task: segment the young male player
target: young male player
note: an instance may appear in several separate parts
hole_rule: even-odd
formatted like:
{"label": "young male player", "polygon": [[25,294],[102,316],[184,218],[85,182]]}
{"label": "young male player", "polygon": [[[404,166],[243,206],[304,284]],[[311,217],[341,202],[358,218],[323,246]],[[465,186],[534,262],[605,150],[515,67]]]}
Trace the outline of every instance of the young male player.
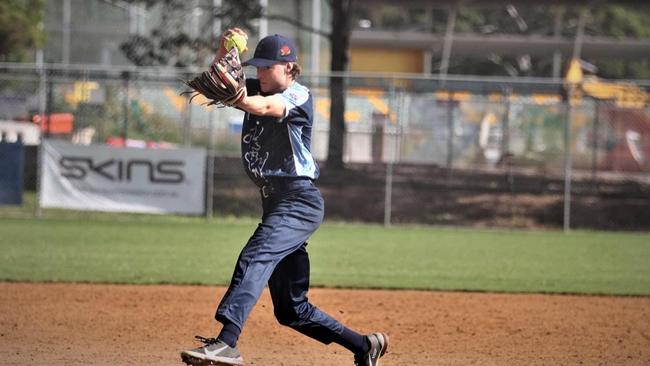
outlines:
{"label": "young male player", "polygon": [[[253,58],[242,64],[257,67],[257,79],[246,79],[247,96],[234,106],[246,112],[243,124],[241,146],[242,162],[249,177],[260,188],[263,212],[262,220],[239,256],[230,285],[217,310],[215,318],[224,325],[216,338],[196,337],[206,344],[199,348],[183,351],[181,355],[183,362],[192,365],[220,364],[231,365],[243,365],[243,359],[236,347],[243,325],[267,283],[274,307],[274,313],[280,324],[290,327],[325,344],[336,343],[352,351],[356,366],[375,366],[388,349],[388,337],[382,333],[362,335],[346,327],[308,302],[307,294],[310,274],[307,241],[321,224],[324,212],[324,204],[320,192],[313,182],[319,175],[319,168],[310,152],[313,121],[313,99],[308,89],[296,81],[301,70],[297,60],[297,49],[291,41],[279,34],[263,38],[257,45]],[[224,42],[229,35],[240,30],[232,28],[223,34],[217,59],[225,55]]]}

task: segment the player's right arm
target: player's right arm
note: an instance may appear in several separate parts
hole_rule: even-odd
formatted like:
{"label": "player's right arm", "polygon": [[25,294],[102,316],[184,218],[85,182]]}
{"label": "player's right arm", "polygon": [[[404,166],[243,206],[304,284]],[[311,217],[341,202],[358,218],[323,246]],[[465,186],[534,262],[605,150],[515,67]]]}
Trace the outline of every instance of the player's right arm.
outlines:
{"label": "player's right arm", "polygon": [[265,96],[257,95],[244,97],[245,98],[235,106],[254,115],[261,116],[268,116],[280,118],[285,116],[285,104],[280,95],[276,94],[275,95]]}

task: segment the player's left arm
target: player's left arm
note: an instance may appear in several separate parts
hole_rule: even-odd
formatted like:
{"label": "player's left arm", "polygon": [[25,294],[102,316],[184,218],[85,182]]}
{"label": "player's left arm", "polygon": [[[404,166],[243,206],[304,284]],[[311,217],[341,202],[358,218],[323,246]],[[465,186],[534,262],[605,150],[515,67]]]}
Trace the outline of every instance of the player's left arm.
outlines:
{"label": "player's left arm", "polygon": [[281,95],[276,94],[269,96],[259,96],[261,95],[247,96],[235,106],[254,115],[261,116],[267,116],[279,118],[285,117],[286,105]]}

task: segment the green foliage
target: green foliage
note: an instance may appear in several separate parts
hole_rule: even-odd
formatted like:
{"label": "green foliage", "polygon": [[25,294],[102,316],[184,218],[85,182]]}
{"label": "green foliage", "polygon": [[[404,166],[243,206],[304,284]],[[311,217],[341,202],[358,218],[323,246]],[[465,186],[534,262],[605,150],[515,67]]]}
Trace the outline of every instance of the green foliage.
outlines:
{"label": "green foliage", "polygon": [[641,6],[640,8],[620,5],[609,5],[607,6],[601,6],[592,8],[587,34],[591,35],[606,36],[618,38],[650,38],[650,7],[646,6]]}
{"label": "green foliage", "polygon": [[[120,47],[128,59],[138,66],[156,66],[160,65],[180,67],[185,67],[193,65],[202,65],[211,59],[218,45],[212,33],[212,24],[215,17],[221,20],[223,29],[235,27],[239,27],[250,32],[255,28],[253,21],[261,16],[263,9],[257,0],[224,0],[220,8],[214,10],[211,6],[195,7],[193,2],[182,0],[131,0],[127,2],[144,4],[148,7],[159,7],[162,20],[152,30],[150,35],[133,35],[125,42]],[[197,10],[207,15],[202,18],[198,27],[198,36],[185,32],[188,15]]]}
{"label": "green foliage", "polygon": [[[458,230],[434,228],[402,227],[386,228],[368,225],[347,225],[325,224],[309,242],[312,264],[312,283],[316,286],[366,288],[396,288],[516,292],[579,293],[629,295],[650,295],[650,247],[648,234],[623,234],[584,232],[533,232]],[[255,222],[220,219],[208,223],[204,218],[177,218],[165,216],[110,214],[112,219],[88,220],[92,213],[75,220],[22,220],[8,219],[0,221],[0,252],[0,280],[133,283],[227,284],[239,251],[255,228]]]}
{"label": "green foliage", "polygon": [[18,62],[26,60],[29,52],[41,46],[44,42],[46,37],[42,28],[42,24],[45,6],[45,0],[4,0],[0,2],[0,61],[5,61]]}
{"label": "green foliage", "polygon": [[650,59],[633,60],[613,59],[603,59],[587,58],[586,61],[590,62],[598,67],[598,73],[597,74],[599,77],[612,79],[625,78],[646,79],[650,78]]}
{"label": "green foliage", "polygon": [[[636,7],[615,5],[592,7],[585,33],[591,36],[611,37],[625,39],[631,39],[650,38],[650,6],[646,5]],[[645,79],[650,78],[650,56],[644,59],[622,59],[613,54],[611,58],[590,58],[586,60],[598,67],[598,76],[606,78],[632,78]]]}

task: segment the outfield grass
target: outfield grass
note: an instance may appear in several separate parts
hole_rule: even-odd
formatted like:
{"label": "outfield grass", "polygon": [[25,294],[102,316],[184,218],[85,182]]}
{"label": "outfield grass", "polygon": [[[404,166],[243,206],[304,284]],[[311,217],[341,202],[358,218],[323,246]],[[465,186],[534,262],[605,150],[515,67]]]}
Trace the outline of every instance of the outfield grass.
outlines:
{"label": "outfield grass", "polygon": [[[596,294],[650,295],[650,235],[583,232],[572,233],[443,229],[438,228],[324,224],[312,239],[309,246],[312,264],[312,284],[316,286],[361,288],[390,288],[515,292],[586,293]],[[239,220],[169,219],[163,216],[134,221],[70,219],[0,219],[0,281],[45,281],[123,283],[228,284],[240,248],[255,228],[255,221]]]}

